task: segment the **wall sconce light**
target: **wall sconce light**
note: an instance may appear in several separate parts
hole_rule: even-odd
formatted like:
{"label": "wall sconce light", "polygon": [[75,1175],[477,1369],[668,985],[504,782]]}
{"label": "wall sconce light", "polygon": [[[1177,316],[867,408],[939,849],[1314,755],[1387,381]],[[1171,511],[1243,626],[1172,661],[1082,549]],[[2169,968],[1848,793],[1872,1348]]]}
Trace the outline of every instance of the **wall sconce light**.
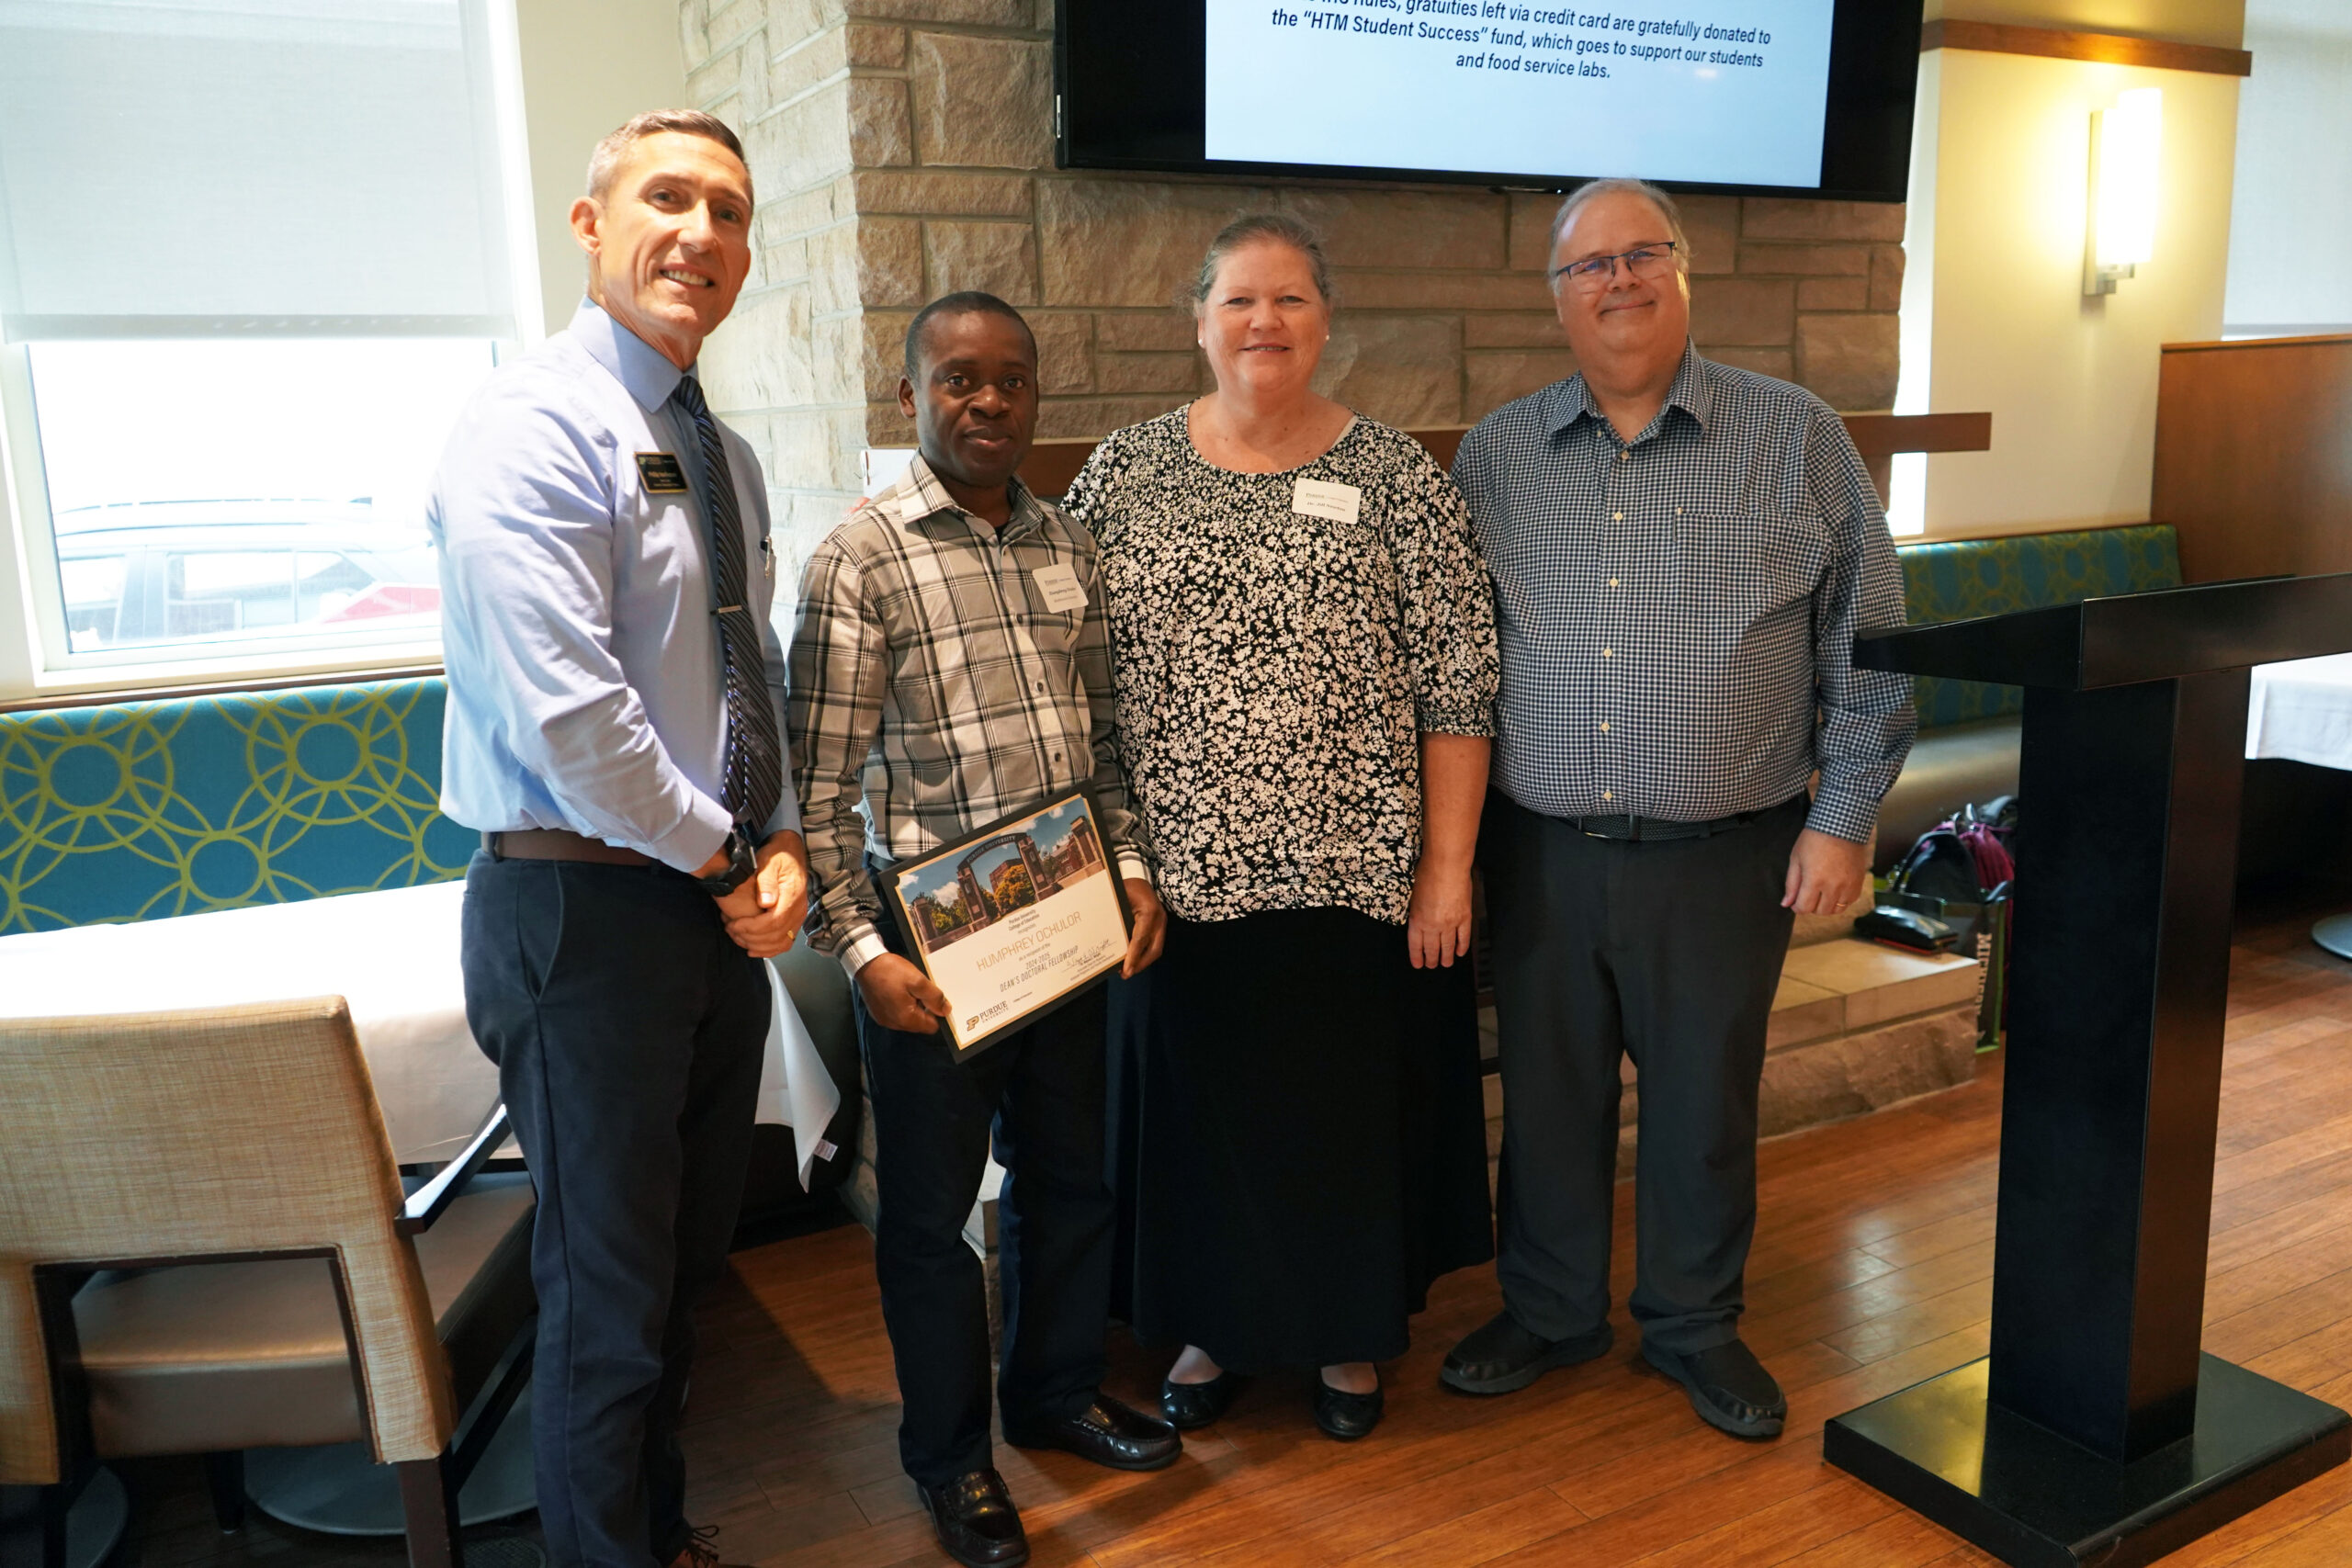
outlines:
{"label": "wall sconce light", "polygon": [[2156,215],[2162,120],[2162,90],[2143,87],[2120,92],[2113,107],[2092,115],[2091,160],[2084,291],[2087,297],[2114,293],[2120,279],[2134,276],[2137,266],[2152,260]]}

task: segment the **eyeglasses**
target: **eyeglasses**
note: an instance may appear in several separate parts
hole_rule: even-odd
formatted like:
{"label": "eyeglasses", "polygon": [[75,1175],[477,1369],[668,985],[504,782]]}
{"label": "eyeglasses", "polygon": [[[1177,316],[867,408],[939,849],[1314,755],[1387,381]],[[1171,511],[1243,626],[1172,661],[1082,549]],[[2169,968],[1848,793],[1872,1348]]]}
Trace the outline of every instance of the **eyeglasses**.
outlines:
{"label": "eyeglasses", "polygon": [[1549,276],[1555,285],[1564,279],[1581,291],[1596,291],[1608,286],[1614,278],[1616,263],[1623,261],[1631,276],[1644,280],[1657,278],[1672,267],[1679,246],[1676,242],[1659,242],[1613,254],[1589,257],[1553,269]]}

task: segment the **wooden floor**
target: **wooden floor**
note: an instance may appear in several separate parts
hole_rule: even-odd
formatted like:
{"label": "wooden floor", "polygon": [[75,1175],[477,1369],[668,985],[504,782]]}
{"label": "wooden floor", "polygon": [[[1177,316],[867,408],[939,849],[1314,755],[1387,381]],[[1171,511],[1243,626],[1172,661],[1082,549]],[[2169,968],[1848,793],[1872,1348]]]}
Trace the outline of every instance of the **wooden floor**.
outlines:
{"label": "wooden floor", "polygon": [[[1986,1342],[2000,1078],[1996,1055],[1975,1085],[1767,1145],[1745,1335],[1789,1391],[1792,1422],[1778,1442],[1745,1445],[1700,1426],[1678,1389],[1637,1368],[1621,1309],[1619,1352],[1497,1401],[1455,1397],[1435,1382],[1445,1348],[1498,1308],[1491,1270],[1468,1270],[1441,1283],[1404,1359],[1385,1368],[1389,1416],[1371,1439],[1343,1448],[1311,1426],[1305,1377],[1262,1380],[1170,1471],[1140,1476],[1109,1473],[1068,1456],[998,1449],[1042,1567],[1166,1568],[1175,1564],[1534,1564],[1886,1568],[1995,1562],[1820,1462],[1820,1427],[1826,1417],[1983,1354]],[[744,1251],[708,1312],[687,1438],[697,1521],[719,1524],[728,1561],[797,1567],[944,1563],[896,1457],[897,1397],[864,1231],[851,1227]],[[2208,1349],[2338,1404],[2352,1404],[2352,968],[2309,943],[2310,898],[2242,920],[2233,966],[2205,1337]],[[136,1467],[141,1506],[130,1557],[158,1564],[267,1557],[290,1563],[396,1560],[391,1544],[356,1550],[263,1522],[227,1540],[208,1524],[190,1464]],[[2337,1470],[2167,1560],[2168,1564],[2287,1568],[2352,1563],[2352,1467]],[[1113,1392],[1148,1405],[1164,1364],[1114,1337]],[[1631,1188],[1620,1187],[1620,1237],[1630,1232]]]}

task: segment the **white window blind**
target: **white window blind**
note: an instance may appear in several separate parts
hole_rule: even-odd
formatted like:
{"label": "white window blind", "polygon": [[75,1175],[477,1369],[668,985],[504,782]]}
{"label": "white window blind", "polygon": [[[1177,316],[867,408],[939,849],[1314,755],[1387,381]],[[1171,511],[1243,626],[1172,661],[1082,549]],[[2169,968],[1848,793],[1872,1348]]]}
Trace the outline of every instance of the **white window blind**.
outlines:
{"label": "white window blind", "polygon": [[2223,316],[2227,336],[2297,335],[2352,331],[2352,7],[2343,0],[2247,0],[2245,16],[2245,46],[2255,54],[2255,73],[2241,86],[2229,255]]}
{"label": "white window blind", "polygon": [[9,341],[228,335],[516,337],[486,0],[0,0],[0,321]]}

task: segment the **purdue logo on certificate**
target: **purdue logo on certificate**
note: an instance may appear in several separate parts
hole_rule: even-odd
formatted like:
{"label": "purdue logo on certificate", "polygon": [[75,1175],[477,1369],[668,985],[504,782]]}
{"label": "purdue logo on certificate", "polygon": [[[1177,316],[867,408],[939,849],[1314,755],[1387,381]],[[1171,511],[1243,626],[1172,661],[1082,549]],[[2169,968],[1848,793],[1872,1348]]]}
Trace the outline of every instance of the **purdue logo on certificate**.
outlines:
{"label": "purdue logo on certificate", "polygon": [[987,826],[917,860],[898,863],[887,875],[902,925],[920,961],[952,1005],[944,1027],[961,1060],[1085,989],[1121,965],[1129,936],[1125,894],[1101,832],[1090,794],[1081,786]]}

